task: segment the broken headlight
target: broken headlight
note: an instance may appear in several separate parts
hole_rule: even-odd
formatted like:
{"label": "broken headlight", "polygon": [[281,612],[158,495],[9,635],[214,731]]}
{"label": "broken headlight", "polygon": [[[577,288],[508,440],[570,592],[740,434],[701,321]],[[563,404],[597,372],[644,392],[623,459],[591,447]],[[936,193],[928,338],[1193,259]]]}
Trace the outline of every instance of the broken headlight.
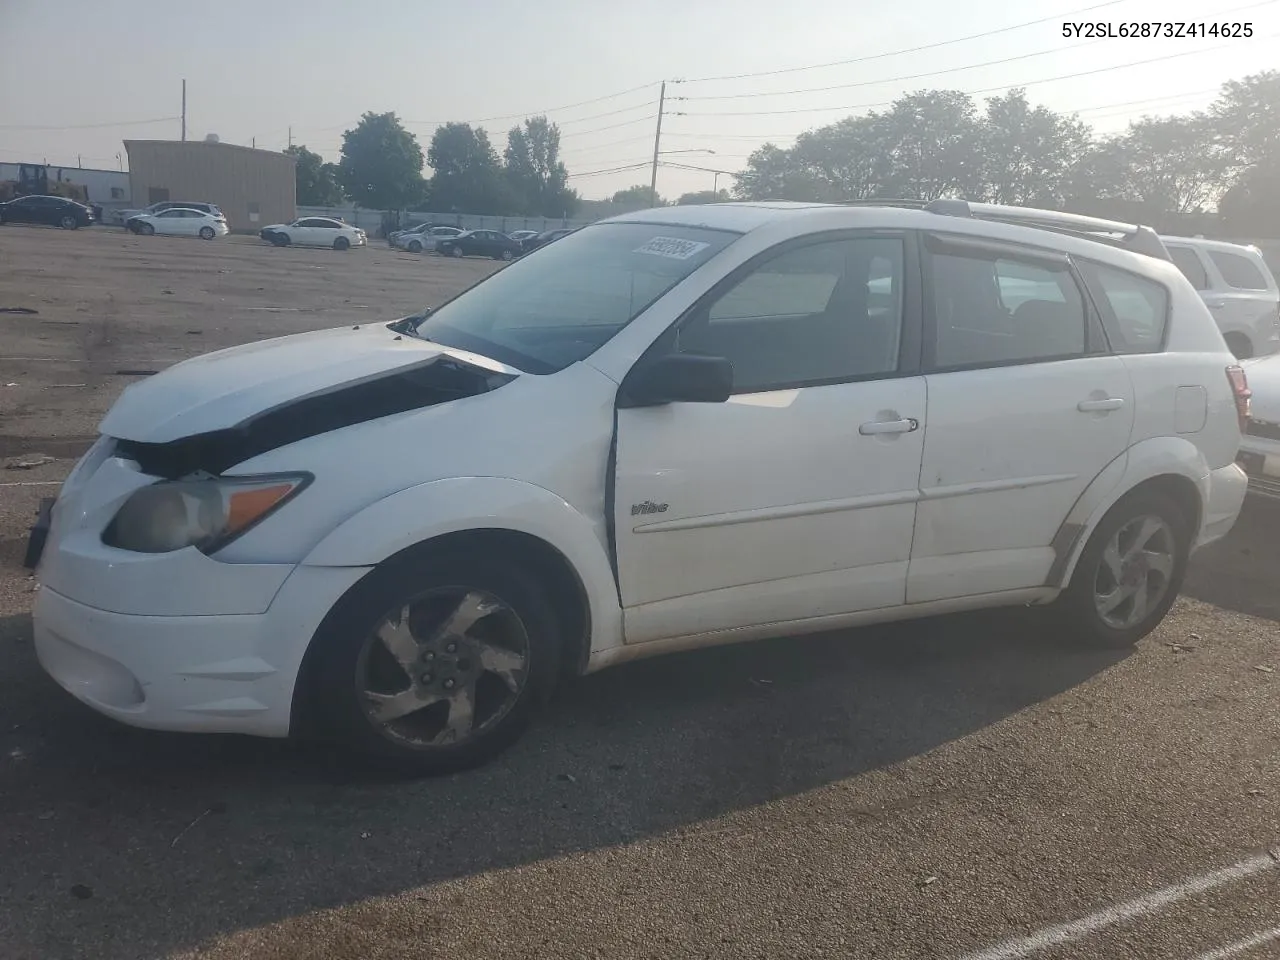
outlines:
{"label": "broken headlight", "polygon": [[110,546],[141,553],[166,553],[194,545],[207,555],[219,549],[258,523],[302,490],[312,478],[308,475],[273,475],[252,477],[230,477],[158,482],[135,491],[123,504],[103,534],[103,542]]}

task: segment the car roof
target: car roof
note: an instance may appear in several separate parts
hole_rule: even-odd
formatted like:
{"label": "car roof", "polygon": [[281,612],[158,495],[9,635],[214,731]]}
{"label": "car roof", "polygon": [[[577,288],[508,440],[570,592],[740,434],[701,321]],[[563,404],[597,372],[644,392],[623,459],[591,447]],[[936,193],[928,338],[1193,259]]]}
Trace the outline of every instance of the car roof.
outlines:
{"label": "car roof", "polygon": [[1180,246],[1200,247],[1206,249],[1251,254],[1261,258],[1261,252],[1256,246],[1200,237],[1165,236],[1161,234],[1161,240],[1169,244]]}

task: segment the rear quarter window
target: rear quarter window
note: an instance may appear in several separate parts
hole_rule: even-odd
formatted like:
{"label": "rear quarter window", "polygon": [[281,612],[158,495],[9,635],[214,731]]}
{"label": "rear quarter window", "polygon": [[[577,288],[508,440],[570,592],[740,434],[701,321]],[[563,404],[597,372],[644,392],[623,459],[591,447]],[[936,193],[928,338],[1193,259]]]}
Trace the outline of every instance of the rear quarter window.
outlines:
{"label": "rear quarter window", "polygon": [[1243,255],[1210,249],[1209,256],[1221,274],[1226,284],[1235,289],[1266,291],[1270,288],[1261,269],[1249,258]]}
{"label": "rear quarter window", "polygon": [[1196,290],[1206,290],[1209,286],[1207,272],[1196,251],[1188,247],[1168,245],[1167,249],[1173,262],[1189,281]]}
{"label": "rear quarter window", "polygon": [[1136,274],[1095,263],[1083,262],[1079,266],[1100,314],[1104,329],[1114,353],[1127,354],[1159,352],[1163,348],[1169,313],[1169,292],[1164,285]]}

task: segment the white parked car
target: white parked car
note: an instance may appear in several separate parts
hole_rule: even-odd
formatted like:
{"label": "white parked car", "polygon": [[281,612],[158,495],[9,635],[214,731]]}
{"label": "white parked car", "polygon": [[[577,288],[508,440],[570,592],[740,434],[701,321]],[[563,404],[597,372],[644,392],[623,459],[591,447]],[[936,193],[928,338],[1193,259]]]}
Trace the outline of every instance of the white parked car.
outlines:
{"label": "white parked car", "polygon": [[113,212],[112,216],[116,218],[121,225],[127,225],[129,220],[141,215],[154,215],[166,210],[173,208],[193,209],[201,211],[221,220],[226,221],[225,215],[217,204],[200,201],[159,201],[141,209],[125,209]]}
{"label": "white parked car", "polygon": [[136,234],[147,236],[155,234],[198,237],[208,240],[227,235],[229,231],[225,219],[196,209],[170,208],[155,214],[139,214],[127,219],[125,228]]}
{"label": "white parked car", "polygon": [[988,607],[1033,604],[1080,642],[1126,647],[1157,626],[1176,596],[1192,549],[1227,534],[1243,502],[1247,478],[1235,461],[1248,386],[1205,306],[1148,229],[954,201],[916,209],[753,203],[661,208],[593,224],[494,274],[432,313],[257,342],[194,358],[128,388],[100,424],[101,436],[75,468],[30,543],[41,583],[34,616],[37,655],[55,681],[100,712],[136,726],[277,736],[315,730],[371,758],[418,773],[477,764],[516,738],[560,676],[693,647]]}
{"label": "white parked car", "polygon": [[338,250],[346,250],[354,246],[364,246],[368,242],[365,231],[336,219],[321,217],[305,217],[288,224],[273,224],[262,228],[259,233],[262,239],[276,246],[311,246],[326,247]]}
{"label": "white parked car", "polygon": [[458,236],[463,232],[460,228],[445,226],[433,226],[423,225],[419,228],[413,228],[398,234],[393,234],[389,241],[393,247],[406,250],[413,253],[430,252],[434,251],[441,240]]}
{"label": "white parked car", "polygon": [[1249,475],[1249,492],[1272,499],[1280,499],[1280,353],[1265,357],[1246,360],[1242,364],[1247,373],[1251,396],[1249,417],[1241,440],[1239,462]]}
{"label": "white parked car", "polygon": [[1199,238],[1161,237],[1173,261],[1197,290],[1211,311],[1230,348],[1238,358],[1263,356],[1280,351],[1280,290],[1260,251],[1255,247]]}

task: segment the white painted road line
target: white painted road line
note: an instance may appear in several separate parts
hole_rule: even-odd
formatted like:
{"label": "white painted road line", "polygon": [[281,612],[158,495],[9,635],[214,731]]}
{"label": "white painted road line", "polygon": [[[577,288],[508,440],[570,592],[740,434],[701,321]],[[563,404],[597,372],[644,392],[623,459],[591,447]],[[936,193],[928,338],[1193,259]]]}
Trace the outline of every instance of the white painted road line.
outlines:
{"label": "white painted road line", "polygon": [[1105,928],[1152,914],[1178,901],[1280,866],[1280,861],[1269,852],[1248,858],[1228,867],[1166,887],[1121,904],[1114,905],[1077,920],[1044,929],[1025,937],[1015,938],[964,956],[961,960],[1020,960],[1049,948],[1076,941]]}
{"label": "white painted road line", "polygon": [[1258,946],[1280,939],[1280,927],[1276,927],[1228,945],[1216,950],[1198,956],[1193,960],[1222,960],[1239,955]]}

